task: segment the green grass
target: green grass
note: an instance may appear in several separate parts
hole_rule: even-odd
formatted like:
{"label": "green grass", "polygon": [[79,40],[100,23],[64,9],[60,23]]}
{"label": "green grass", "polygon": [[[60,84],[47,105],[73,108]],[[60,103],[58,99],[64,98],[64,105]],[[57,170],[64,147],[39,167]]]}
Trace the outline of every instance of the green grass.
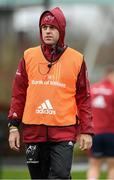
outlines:
{"label": "green grass", "polygon": [[[13,179],[11,180],[16,179],[30,179],[30,177],[27,169],[25,168],[22,169],[21,167],[21,169],[17,168],[11,168],[7,169],[9,168],[5,169],[7,168],[3,169],[2,174],[1,172],[2,177],[1,175],[0,179]],[[78,171],[76,172],[72,172],[72,179],[81,180],[86,179],[86,172],[84,171]],[[102,171],[100,179],[106,179],[106,174],[107,173],[103,172]]]}
{"label": "green grass", "polygon": [[16,170],[10,169],[5,169],[7,170],[3,170],[1,174],[1,179],[30,179],[30,177],[27,170],[18,170],[14,169]]}
{"label": "green grass", "polygon": [[[73,172],[72,175],[72,179],[81,180],[85,180],[86,178],[86,172],[84,171],[79,171],[77,172]],[[105,180],[106,178],[106,172],[102,172],[100,176],[100,180]]]}

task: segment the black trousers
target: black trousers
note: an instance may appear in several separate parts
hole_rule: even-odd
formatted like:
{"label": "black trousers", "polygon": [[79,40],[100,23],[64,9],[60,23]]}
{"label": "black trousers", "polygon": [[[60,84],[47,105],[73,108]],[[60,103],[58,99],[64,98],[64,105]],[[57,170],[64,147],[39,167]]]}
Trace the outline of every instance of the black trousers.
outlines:
{"label": "black trousers", "polygon": [[62,142],[42,142],[36,143],[26,144],[26,156],[28,168],[30,173],[31,179],[71,179],[70,173],[71,169],[73,152],[74,143],[71,141],[66,141]]}

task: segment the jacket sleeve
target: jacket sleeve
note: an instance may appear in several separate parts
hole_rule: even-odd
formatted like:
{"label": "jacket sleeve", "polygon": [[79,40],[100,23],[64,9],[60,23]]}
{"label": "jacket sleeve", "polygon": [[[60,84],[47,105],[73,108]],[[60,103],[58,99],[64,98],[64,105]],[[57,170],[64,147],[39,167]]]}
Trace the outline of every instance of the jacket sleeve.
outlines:
{"label": "jacket sleeve", "polygon": [[11,101],[10,108],[8,116],[9,123],[10,125],[8,126],[15,125],[13,126],[18,126],[20,123],[21,122],[24,109],[26,98],[26,93],[28,85],[28,77],[26,71],[25,64],[25,60],[23,59],[21,59],[17,69],[13,83],[12,92],[12,96]]}
{"label": "jacket sleeve", "polygon": [[79,133],[84,134],[82,133],[89,134],[93,134],[93,129],[92,116],[91,99],[90,90],[90,86],[89,81],[87,75],[87,70],[86,65],[84,59],[78,76],[78,77],[76,85],[76,100],[78,112],[79,124]]}

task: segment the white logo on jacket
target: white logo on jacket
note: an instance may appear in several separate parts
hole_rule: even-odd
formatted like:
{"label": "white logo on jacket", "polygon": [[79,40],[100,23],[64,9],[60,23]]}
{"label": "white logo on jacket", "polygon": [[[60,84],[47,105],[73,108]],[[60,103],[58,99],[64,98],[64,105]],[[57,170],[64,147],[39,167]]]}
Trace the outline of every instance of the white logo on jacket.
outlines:
{"label": "white logo on jacket", "polygon": [[56,113],[52,106],[51,102],[47,99],[48,100],[44,100],[46,101],[44,102],[39,106],[38,107],[36,110],[36,113],[39,114],[46,114],[55,115]]}
{"label": "white logo on jacket", "polygon": [[103,96],[101,95],[100,95],[96,97],[92,100],[92,106],[96,108],[105,108],[106,106],[106,102]]}

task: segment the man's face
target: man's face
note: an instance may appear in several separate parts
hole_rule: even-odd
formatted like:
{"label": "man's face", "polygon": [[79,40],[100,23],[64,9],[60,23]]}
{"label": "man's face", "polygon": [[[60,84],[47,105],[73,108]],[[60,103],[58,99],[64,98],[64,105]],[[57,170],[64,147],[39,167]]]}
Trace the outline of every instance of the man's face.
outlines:
{"label": "man's face", "polygon": [[43,25],[41,28],[42,34],[42,38],[45,44],[52,45],[58,44],[57,43],[59,39],[59,31],[52,25]]}

